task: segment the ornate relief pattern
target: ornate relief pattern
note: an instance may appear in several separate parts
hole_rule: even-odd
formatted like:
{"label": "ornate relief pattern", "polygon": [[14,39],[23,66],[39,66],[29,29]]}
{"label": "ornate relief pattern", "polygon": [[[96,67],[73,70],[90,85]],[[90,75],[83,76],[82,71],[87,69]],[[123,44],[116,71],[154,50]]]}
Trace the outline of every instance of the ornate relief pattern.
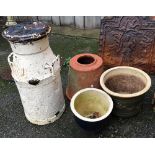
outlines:
{"label": "ornate relief pattern", "polygon": [[155,21],[151,20],[151,18],[147,17],[139,17],[133,16],[131,17],[107,17],[103,19],[102,18],[101,24],[100,39],[99,44],[100,48],[99,49],[100,53],[103,58],[105,67],[107,68],[120,65],[127,65],[136,67],[144,70],[145,71],[149,73],[155,73]]}

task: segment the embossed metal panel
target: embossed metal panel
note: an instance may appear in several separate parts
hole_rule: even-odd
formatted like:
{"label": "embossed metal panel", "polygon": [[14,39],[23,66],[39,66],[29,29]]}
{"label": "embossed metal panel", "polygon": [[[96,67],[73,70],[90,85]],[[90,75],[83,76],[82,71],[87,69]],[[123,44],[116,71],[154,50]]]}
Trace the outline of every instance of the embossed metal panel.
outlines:
{"label": "embossed metal panel", "polygon": [[148,17],[144,17],[140,16],[140,17],[135,16],[129,17],[131,16],[122,16],[116,17],[112,16],[114,17],[105,17],[101,22],[101,28],[99,46],[100,46],[99,50],[102,57],[103,57],[104,63],[105,68],[108,68],[121,65],[131,66],[139,68],[149,73],[155,73],[155,23],[154,18]]}

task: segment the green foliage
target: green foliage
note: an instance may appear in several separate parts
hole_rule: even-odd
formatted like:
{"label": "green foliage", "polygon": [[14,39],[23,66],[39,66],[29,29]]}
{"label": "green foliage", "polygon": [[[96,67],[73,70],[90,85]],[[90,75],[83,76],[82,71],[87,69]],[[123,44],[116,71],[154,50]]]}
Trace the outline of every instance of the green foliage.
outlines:
{"label": "green foliage", "polygon": [[68,67],[69,66],[69,62],[71,58],[72,57],[67,57],[69,58],[66,58],[63,64],[64,67]]}

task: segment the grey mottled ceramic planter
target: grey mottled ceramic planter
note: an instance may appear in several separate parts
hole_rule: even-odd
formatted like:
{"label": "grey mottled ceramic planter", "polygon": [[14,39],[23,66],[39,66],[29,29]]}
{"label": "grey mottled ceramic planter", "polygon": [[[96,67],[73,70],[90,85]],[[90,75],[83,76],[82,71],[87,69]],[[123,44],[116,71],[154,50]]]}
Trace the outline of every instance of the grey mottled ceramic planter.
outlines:
{"label": "grey mottled ceramic planter", "polygon": [[102,74],[100,78],[100,82],[101,86],[105,92],[106,92],[112,97],[114,104],[113,114],[118,115],[116,116],[128,117],[132,116],[138,113],[141,109],[142,102],[145,94],[149,89],[151,85],[151,80],[148,74],[141,70],[133,67],[123,66],[118,66],[120,67],[115,67],[107,70]]}

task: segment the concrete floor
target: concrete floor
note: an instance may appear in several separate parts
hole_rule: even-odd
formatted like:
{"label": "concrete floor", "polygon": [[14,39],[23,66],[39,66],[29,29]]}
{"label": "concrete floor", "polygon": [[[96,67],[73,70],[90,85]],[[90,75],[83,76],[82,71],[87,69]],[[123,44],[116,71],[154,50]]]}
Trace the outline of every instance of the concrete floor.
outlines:
{"label": "concrete floor", "polygon": [[[151,76],[152,80],[152,87],[147,94],[143,103],[143,107],[141,112],[137,115],[133,117],[129,118],[120,118],[112,115],[107,125],[102,128],[104,129],[93,131],[87,131],[79,127],[75,121],[71,112],[69,105],[69,102],[66,98],[66,109],[64,113],[60,119],[54,123],[49,125],[41,126],[34,125],[30,123],[26,120],[21,102],[18,91],[13,81],[7,81],[0,78],[0,137],[76,137],[74,138],[81,137],[155,137],[155,114],[152,108],[151,101],[155,86],[155,76]],[[71,32],[68,36],[63,35],[66,34],[65,30],[58,31],[59,27],[54,31],[55,33],[50,35],[50,44],[55,54],[60,54],[63,62],[70,57],[74,56],[75,54],[80,53],[87,52],[96,53],[98,48],[98,41],[97,37],[87,38],[82,37],[96,36],[97,30],[88,33],[89,35],[87,36],[86,31],[78,30],[82,32],[77,31],[74,36],[70,36]],[[6,40],[0,37],[0,76],[2,75],[1,72],[9,68],[6,60],[7,56],[11,51],[10,47]],[[67,81],[67,77],[68,67],[64,65],[61,72],[63,84],[64,92],[66,87]],[[77,38],[76,33],[81,34]]]}

